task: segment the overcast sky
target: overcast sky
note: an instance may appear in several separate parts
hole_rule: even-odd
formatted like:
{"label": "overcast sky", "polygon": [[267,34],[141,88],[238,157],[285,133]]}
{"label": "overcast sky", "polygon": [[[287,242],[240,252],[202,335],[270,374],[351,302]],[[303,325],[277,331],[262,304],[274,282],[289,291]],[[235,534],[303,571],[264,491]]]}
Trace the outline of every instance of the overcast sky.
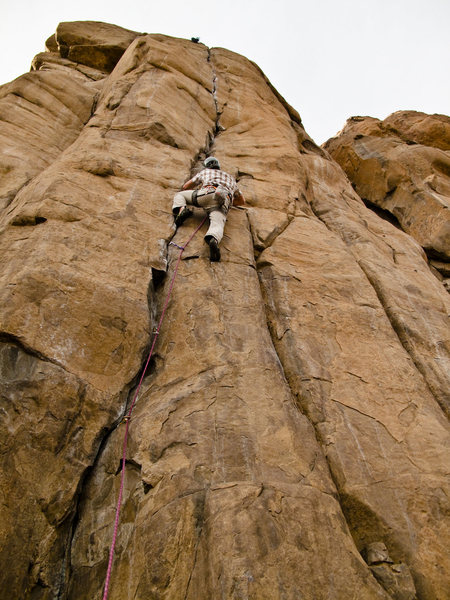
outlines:
{"label": "overcast sky", "polygon": [[50,0],[2,0],[0,27],[0,83],[5,83],[27,71],[34,55],[43,50],[46,38],[54,32],[60,21],[93,20],[113,23],[139,32],[158,33],[187,38],[197,36],[209,47],[220,46],[244,55],[258,64],[278,90],[300,114],[307,132],[320,144],[337,133],[343,126],[347,118],[354,115],[368,115],[382,119],[397,110],[411,109],[431,113],[450,114],[450,83],[449,70],[450,48],[450,0],[225,0],[221,2],[214,0],[77,0],[73,3]]}

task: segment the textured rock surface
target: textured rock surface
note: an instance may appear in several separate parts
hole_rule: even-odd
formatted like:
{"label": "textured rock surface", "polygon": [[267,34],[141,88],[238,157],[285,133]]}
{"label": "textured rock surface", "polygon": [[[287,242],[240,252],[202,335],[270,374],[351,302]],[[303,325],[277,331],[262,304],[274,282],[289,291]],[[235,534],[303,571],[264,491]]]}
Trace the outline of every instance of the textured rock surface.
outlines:
{"label": "textured rock surface", "polygon": [[[54,38],[58,50],[61,56],[75,62],[107,72],[111,72],[120,58],[131,43],[140,34],[117,26],[93,21],[85,21],[81,22],[65,22],[58,25]],[[51,41],[47,41],[47,48],[54,49],[55,44]]]}
{"label": "textured rock surface", "polygon": [[[448,466],[449,298],[442,282],[434,276],[417,241],[365,207],[339,166],[307,136],[296,113],[271,86],[257,66],[235,53],[160,35],[140,35],[110,26],[77,23],[60,25],[24,82],[55,82],[62,76],[82,91],[84,118],[60,126],[68,143],[57,147],[56,138],[37,124],[45,162],[30,171],[26,134],[16,154],[23,159],[14,164],[17,180],[0,215],[1,298],[0,337],[2,475],[0,532],[1,584],[7,599],[101,599],[120,478],[123,426],[118,425],[129,402],[165,298],[179,250],[167,242],[184,243],[202,219],[201,211],[174,232],[170,198],[209,153],[219,157],[224,169],[236,175],[249,205],[230,211],[219,263],[211,264],[200,232],[186,250],[149,371],[131,420],[123,506],[109,599],[212,599],[223,598],[338,600],[361,599],[444,600],[450,596]],[[60,56],[64,46],[128,47],[116,64],[75,60],[72,55]],[[434,125],[425,119],[403,125],[402,134],[425,144]],[[39,125],[47,121],[51,102],[30,115]],[[21,111],[15,111],[6,120],[25,130]]]}
{"label": "textured rock surface", "polygon": [[387,551],[385,544],[381,542],[373,542],[364,549],[362,553],[375,577],[388,592],[394,600],[414,600],[416,597],[416,592],[414,584],[409,568],[402,563],[394,564]]}
{"label": "textured rock surface", "polygon": [[33,71],[20,77],[14,81],[0,87],[0,142],[2,146],[2,157],[0,169],[0,210],[6,208],[13,200],[17,194],[31,179],[49,166],[77,137],[90,116],[94,97],[101,84],[93,81],[85,75],[66,66],[62,66],[56,70]]}
{"label": "textured rock surface", "polygon": [[351,117],[340,134],[328,141],[324,146],[345,171],[358,194],[365,200],[391,213],[398,221],[403,229],[414,237],[431,256],[437,256],[450,263],[450,118],[443,115],[428,115],[411,111],[399,111],[383,121],[368,117]]}

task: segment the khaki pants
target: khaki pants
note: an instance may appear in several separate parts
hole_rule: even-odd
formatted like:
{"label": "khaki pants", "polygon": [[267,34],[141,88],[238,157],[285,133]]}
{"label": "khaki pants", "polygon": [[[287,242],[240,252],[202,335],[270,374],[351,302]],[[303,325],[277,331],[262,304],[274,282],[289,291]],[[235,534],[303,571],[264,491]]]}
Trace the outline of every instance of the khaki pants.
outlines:
{"label": "khaki pants", "polygon": [[194,206],[198,206],[204,209],[208,213],[210,225],[205,237],[205,240],[211,236],[215,238],[218,243],[222,240],[224,228],[228,212],[231,204],[231,201],[225,189],[219,187],[215,192],[209,192],[205,189],[198,190],[195,205],[192,199],[193,190],[180,191],[174,197],[172,206],[172,210],[180,208],[187,205]]}

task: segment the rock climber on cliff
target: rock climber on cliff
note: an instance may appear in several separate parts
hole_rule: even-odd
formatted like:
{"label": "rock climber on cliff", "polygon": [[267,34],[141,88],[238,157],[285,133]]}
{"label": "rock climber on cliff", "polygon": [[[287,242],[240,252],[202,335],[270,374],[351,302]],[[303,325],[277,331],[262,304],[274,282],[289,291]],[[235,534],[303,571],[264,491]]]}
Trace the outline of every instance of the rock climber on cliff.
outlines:
{"label": "rock climber on cliff", "polygon": [[175,219],[175,226],[179,226],[194,212],[186,205],[191,205],[203,208],[208,213],[210,225],[204,239],[210,249],[210,261],[220,261],[220,252],[219,245],[221,241],[228,212],[232,204],[240,206],[245,203],[244,197],[238,188],[236,181],[232,176],[220,169],[219,161],[213,157],[207,157],[203,164],[205,168],[183,185],[182,190],[174,196],[172,208]]}

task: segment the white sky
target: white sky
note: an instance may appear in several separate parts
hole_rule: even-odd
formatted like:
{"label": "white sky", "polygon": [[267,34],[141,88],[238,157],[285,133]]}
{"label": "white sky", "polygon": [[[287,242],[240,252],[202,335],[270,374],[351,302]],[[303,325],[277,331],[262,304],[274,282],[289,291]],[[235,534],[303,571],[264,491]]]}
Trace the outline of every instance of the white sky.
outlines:
{"label": "white sky", "polygon": [[127,0],[77,0],[70,2],[51,0],[3,0],[0,15],[0,83],[5,83],[27,71],[34,55],[43,50],[46,38],[53,33],[60,21],[94,20],[112,23],[140,32],[158,33],[187,38],[199,35],[200,41],[211,47],[220,46],[244,55],[258,64],[278,90],[300,114],[306,130],[319,145],[337,133],[344,125],[347,118],[354,115],[368,115],[382,119],[397,110],[417,110],[429,113],[450,114],[450,0],[222,0]]}

